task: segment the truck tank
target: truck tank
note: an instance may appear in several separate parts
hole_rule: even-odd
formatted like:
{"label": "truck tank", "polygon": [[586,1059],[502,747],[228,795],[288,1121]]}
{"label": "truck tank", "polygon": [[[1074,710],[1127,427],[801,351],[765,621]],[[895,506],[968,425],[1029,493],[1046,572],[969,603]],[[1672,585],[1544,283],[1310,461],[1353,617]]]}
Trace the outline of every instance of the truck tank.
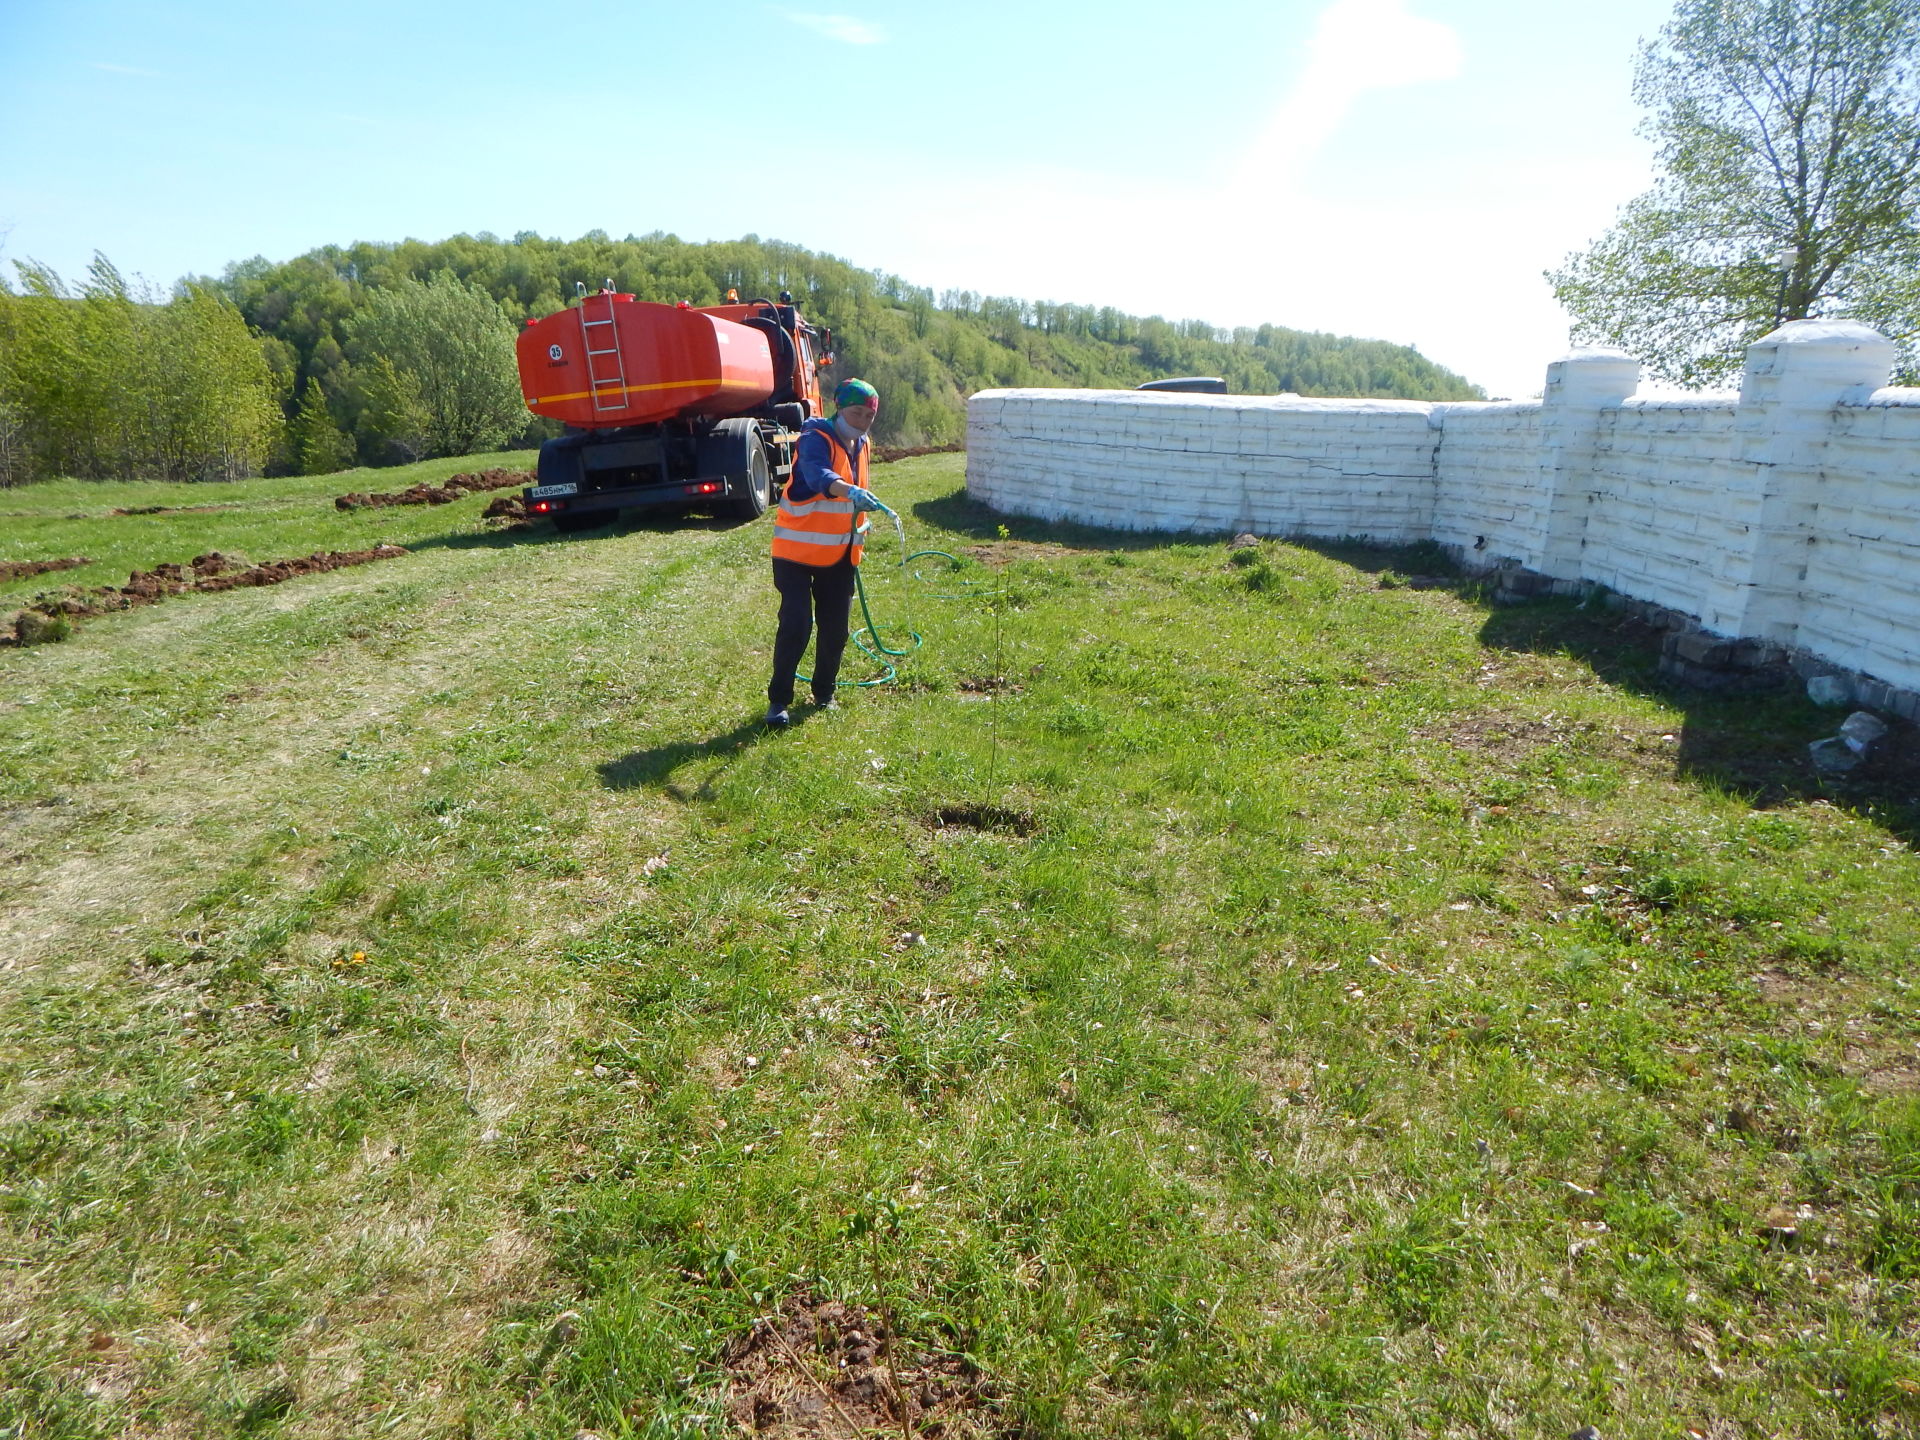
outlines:
{"label": "truck tank", "polygon": [[602,292],[584,297],[578,305],[530,324],[517,338],[517,357],[526,403],[533,412],[583,429],[615,428],[697,415],[724,416],[745,414],[768,402],[776,386],[768,338],[759,330],[698,310],[638,301],[632,295]]}
{"label": "truck tank", "polygon": [[785,292],[778,302],[760,299],[699,308],[644,302],[609,284],[556,314],[529,320],[515,342],[523,396],[531,412],[564,423],[568,432],[541,445],[537,484],[523,492],[529,512],[567,530],[584,529],[607,522],[620,510],[659,507],[701,508],[748,520],[763,513],[792,469],[800,426],[820,409],[820,370],[831,364],[831,333],[807,324]]}

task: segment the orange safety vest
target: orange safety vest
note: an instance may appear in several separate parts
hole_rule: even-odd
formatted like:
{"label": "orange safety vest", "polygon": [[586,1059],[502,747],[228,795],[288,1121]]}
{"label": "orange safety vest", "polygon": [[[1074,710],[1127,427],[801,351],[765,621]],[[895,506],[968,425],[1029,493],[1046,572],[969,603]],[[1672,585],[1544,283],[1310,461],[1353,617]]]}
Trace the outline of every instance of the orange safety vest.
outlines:
{"label": "orange safety vest", "polygon": [[[817,566],[835,565],[851,548],[851,563],[857,566],[862,560],[864,537],[870,525],[867,516],[858,512],[850,498],[836,498],[824,493],[807,500],[796,500],[784,491],[776,512],[772,544],[772,557]],[[857,460],[850,458],[838,435],[826,428],[812,433],[823,434],[830,444],[831,461],[836,476],[848,485],[867,486],[869,444],[862,444]]]}

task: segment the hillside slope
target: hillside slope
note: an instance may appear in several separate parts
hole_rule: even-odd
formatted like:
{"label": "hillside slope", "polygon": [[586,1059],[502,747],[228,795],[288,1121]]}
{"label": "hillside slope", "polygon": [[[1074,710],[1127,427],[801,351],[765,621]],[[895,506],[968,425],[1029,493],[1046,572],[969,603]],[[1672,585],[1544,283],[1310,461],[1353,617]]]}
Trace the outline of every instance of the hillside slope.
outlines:
{"label": "hillside slope", "polygon": [[832,326],[840,340],[840,374],[860,374],[885,394],[879,438],[898,444],[945,443],[961,438],[965,396],[980,388],[1025,385],[1125,386],[1173,374],[1221,374],[1237,392],[1445,399],[1481,399],[1481,390],[1402,345],[1263,326],[1223,333],[1201,322],[1135,318],[1109,308],[1031,303],[959,292],[941,295],[792,245],[755,239],[690,245],[666,234],[614,241],[598,233],[566,243],[524,233],[507,242],[485,235],[440,241],[328,246],[277,266],[258,259],[231,267],[219,283],[258,330],[279,342],[275,360],[296,397],[310,376],[319,379],[344,430],[355,430],[357,389],[349,321],[363,307],[367,289],[445,271],[486,286],[515,320],[558,311],[580,281],[596,289],[605,279],[647,300],[717,304],[731,287],[747,297],[793,291],[815,322]]}

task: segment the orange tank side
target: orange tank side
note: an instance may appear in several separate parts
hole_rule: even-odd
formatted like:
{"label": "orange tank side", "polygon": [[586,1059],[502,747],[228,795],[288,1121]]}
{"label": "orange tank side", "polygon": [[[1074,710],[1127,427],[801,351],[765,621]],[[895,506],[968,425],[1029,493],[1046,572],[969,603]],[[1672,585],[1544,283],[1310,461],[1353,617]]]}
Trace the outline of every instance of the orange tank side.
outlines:
{"label": "orange tank side", "polygon": [[[816,416],[821,413],[821,397],[818,360],[822,358],[815,354],[803,328],[801,333],[795,335],[795,353],[794,374],[789,378],[795,395],[807,403],[808,414]],[[735,303],[701,307],[699,312],[742,324],[749,316],[766,314],[766,306],[762,304]]]}
{"label": "orange tank side", "polygon": [[602,293],[585,297],[579,304],[530,324],[517,336],[516,351],[524,398],[531,411],[585,429],[637,425],[684,416],[741,414],[763,405],[774,390],[773,362],[763,334],[711,313],[634,300],[630,295]]}

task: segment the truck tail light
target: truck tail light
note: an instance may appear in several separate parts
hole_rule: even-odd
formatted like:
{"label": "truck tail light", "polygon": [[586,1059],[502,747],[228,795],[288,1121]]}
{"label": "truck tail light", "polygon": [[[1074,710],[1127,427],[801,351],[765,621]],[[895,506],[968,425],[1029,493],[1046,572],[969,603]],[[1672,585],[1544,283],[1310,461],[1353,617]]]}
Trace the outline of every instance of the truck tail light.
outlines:
{"label": "truck tail light", "polygon": [[544,500],[534,502],[531,508],[533,514],[546,514],[552,512],[555,508],[552,502]]}
{"label": "truck tail light", "polygon": [[708,495],[720,493],[723,487],[721,483],[709,481],[687,486],[687,493],[694,495]]}

